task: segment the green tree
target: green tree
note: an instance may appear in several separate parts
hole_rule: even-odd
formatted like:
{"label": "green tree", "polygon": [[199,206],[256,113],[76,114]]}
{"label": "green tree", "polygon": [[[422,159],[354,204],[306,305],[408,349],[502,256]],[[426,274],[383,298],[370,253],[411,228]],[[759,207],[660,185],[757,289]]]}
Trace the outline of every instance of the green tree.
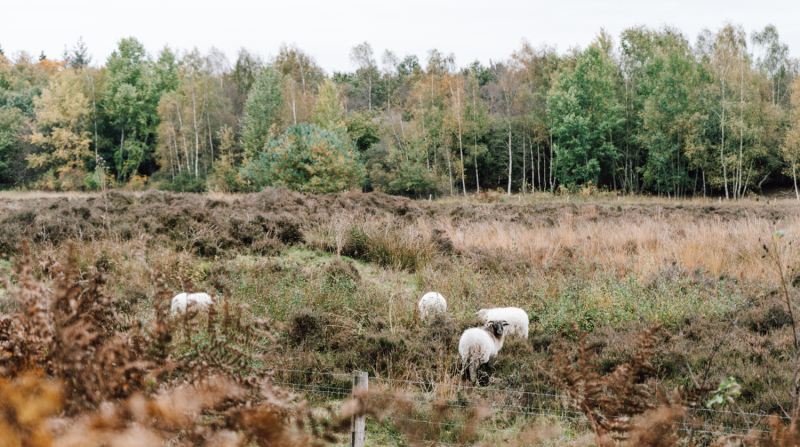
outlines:
{"label": "green tree", "polygon": [[623,122],[621,115],[621,108],[616,98],[613,77],[616,69],[613,62],[600,44],[595,43],[578,55],[575,65],[562,70],[548,95],[547,102],[548,110],[553,122],[552,133],[557,142],[555,146],[558,180],[565,185],[585,184],[590,181],[599,184],[602,165],[608,166],[618,155],[617,149],[613,142],[613,134]]}
{"label": "green tree", "polygon": [[645,186],[662,193],[682,195],[690,185],[689,168],[685,147],[691,144],[699,132],[698,128],[703,121],[694,98],[698,78],[697,74],[698,66],[687,40],[677,33],[670,33],[658,37],[651,48],[653,52],[646,68],[645,77],[642,82],[647,93],[641,113],[642,125],[639,139],[647,150],[646,165],[640,168]]}
{"label": "green tree", "polygon": [[[726,135],[726,131],[730,131],[730,111],[731,101],[736,95],[735,87],[738,82],[736,70],[742,62],[742,58],[746,56],[746,40],[744,31],[741,27],[727,23],[716,35],[705,29],[698,37],[698,51],[708,72],[712,76],[713,82],[708,84],[706,88],[707,107],[717,120],[719,132],[718,143],[719,153],[718,162],[719,172],[714,174],[711,178],[714,185],[724,187],[726,200],[732,197],[729,185],[729,170],[734,158],[730,153],[730,149],[726,145]],[[715,134],[712,139],[717,139]]]}
{"label": "green tree", "polygon": [[372,110],[374,104],[379,104],[383,101],[376,97],[376,92],[380,78],[380,72],[375,61],[373,50],[368,42],[364,42],[351,49],[350,56],[351,63],[357,67],[355,74],[357,80],[356,87],[356,91],[362,102],[366,104],[368,110]]}
{"label": "green tree", "polygon": [[10,183],[12,176],[10,171],[14,165],[12,161],[19,137],[20,131],[23,125],[23,116],[20,110],[16,108],[6,108],[0,107],[0,183]]}
{"label": "green tree", "polygon": [[270,136],[274,136],[275,131],[274,127],[281,111],[283,105],[282,88],[282,78],[279,72],[273,68],[269,67],[258,73],[254,80],[253,84],[245,104],[244,115],[241,123],[242,133],[241,140],[246,157],[253,157],[258,156]]}
{"label": "green tree", "polygon": [[358,111],[347,114],[346,119],[346,126],[348,134],[355,143],[359,152],[364,153],[373,145],[380,141],[380,127],[377,123],[378,118],[376,112],[364,111]]}
{"label": "green tree", "polygon": [[321,84],[312,117],[315,124],[325,129],[332,130],[345,129],[345,111],[340,99],[337,85],[330,80],[327,80]]}
{"label": "green tree", "polygon": [[91,62],[91,55],[88,54],[88,49],[81,36],[75,46],[69,52],[65,47],[63,58],[67,63],[67,67],[72,68],[82,68],[88,66]]}
{"label": "green tree", "polygon": [[769,78],[771,101],[773,105],[777,104],[783,100],[788,93],[788,82],[791,78],[791,71],[788,46],[780,41],[780,37],[776,28],[770,24],[765,27],[763,31],[759,32],[757,31],[752,34],[751,40],[755,46],[761,49],[762,53],[757,60],[758,65]]}
{"label": "green tree", "polygon": [[[233,122],[233,117],[229,115],[230,105],[226,102],[217,70],[216,56],[213,50],[207,55],[203,55],[195,48],[182,58],[176,74],[177,87],[162,96],[158,109],[159,116],[157,158],[161,165],[173,178],[186,170],[187,174],[197,179],[214,164],[215,152],[215,137],[219,137],[219,129]],[[161,79],[171,79],[163,75]]]}
{"label": "green tree", "polygon": [[475,172],[475,183],[476,191],[480,193],[479,159],[485,155],[488,151],[487,145],[483,142],[489,126],[490,117],[488,108],[483,100],[480,91],[481,74],[480,65],[474,63],[467,76],[465,83],[464,120],[465,126],[465,137],[467,142],[468,154],[467,164],[473,164]]}
{"label": "green tree", "polygon": [[[108,73],[104,103],[105,113],[116,131],[118,145],[113,155],[118,179],[124,182],[139,171],[139,167],[150,158],[151,151],[149,145],[153,143],[155,131],[158,121],[157,107],[161,96],[166,91],[158,89],[160,84],[165,89],[167,84],[161,83],[155,73],[153,64],[142,43],[134,38],[127,38],[120,41],[117,49],[112,53],[107,62]],[[169,57],[171,52],[162,53],[162,57]]]}
{"label": "green tree", "polygon": [[800,169],[800,112],[800,82],[800,78],[797,78],[791,86],[791,104],[793,108],[791,116],[789,120],[789,128],[787,132],[786,137],[781,147],[782,156],[787,166],[785,172],[791,175],[793,182],[797,200],[800,201],[800,189],[798,189],[797,176]]}
{"label": "green tree", "polygon": [[312,124],[300,124],[295,126],[291,126],[283,136],[277,139],[271,138],[264,149],[257,154],[257,158],[252,159],[241,169],[242,177],[256,191],[268,186],[285,186],[291,189],[306,193],[330,193],[356,188],[364,178],[364,168],[359,159],[354,145],[339,133],[324,129]]}

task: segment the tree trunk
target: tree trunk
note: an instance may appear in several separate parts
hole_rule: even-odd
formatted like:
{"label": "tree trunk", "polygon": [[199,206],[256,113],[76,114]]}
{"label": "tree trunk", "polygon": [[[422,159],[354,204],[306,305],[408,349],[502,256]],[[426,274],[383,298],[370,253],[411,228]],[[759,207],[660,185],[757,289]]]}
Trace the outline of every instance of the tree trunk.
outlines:
{"label": "tree trunk", "polygon": [[[536,168],[534,165],[534,155],[532,141],[530,147],[531,159],[531,171],[532,189],[532,193],[535,193],[536,189],[537,180],[535,177],[539,169],[538,148],[537,146]],[[540,174],[539,179],[540,181]]]}
{"label": "tree trunk", "polygon": [[124,150],[124,136],[125,138],[124,129],[124,125],[121,129],[121,134],[120,153],[121,157],[120,157],[124,162],[125,157]]}
{"label": "tree trunk", "polygon": [[457,83],[456,87],[457,107],[458,136],[460,156],[461,160],[461,168],[462,186],[463,192],[465,199],[467,195],[465,183],[465,168],[463,151],[462,138],[462,127],[460,107],[460,94],[459,81],[458,74],[456,78]]}
{"label": "tree trunk", "polygon": [[175,150],[175,155],[176,165],[178,169],[178,174],[180,174],[182,169],[181,164],[179,157],[179,150],[177,142],[177,134],[176,134],[174,126],[170,120],[170,125],[172,132],[173,135],[172,139],[174,144]]}
{"label": "tree trunk", "polygon": [[705,178],[704,169],[702,170],[703,188],[703,197],[705,200],[706,196],[706,185]]}
{"label": "tree trunk", "polygon": [[512,151],[512,133],[510,117],[508,117],[508,151],[509,155],[508,170],[508,185],[507,194],[509,195],[511,194],[512,174],[513,152]]}
{"label": "tree trunk", "polygon": [[744,66],[741,70],[740,93],[740,147],[738,171],[737,182],[737,190],[736,192],[737,200],[743,195],[744,191],[741,189],[742,185],[743,163],[743,140],[744,118],[743,112],[744,102]]}
{"label": "tree trunk", "polygon": [[83,69],[85,76],[89,82],[92,90],[93,117],[95,140],[95,145],[94,149],[95,153],[95,159],[96,167],[99,163],[98,144],[97,116],[96,103],[95,87],[93,81],[89,75],[86,65]]}
{"label": "tree trunk", "polygon": [[792,168],[793,178],[796,195],[796,199],[800,202],[800,191],[798,191],[797,177],[796,174],[796,162],[792,162]]}
{"label": "tree trunk", "polygon": [[453,182],[452,169],[450,156],[449,149],[446,143],[445,142],[444,149],[444,154],[447,160],[448,168],[449,180],[450,192],[450,196],[453,196]]}
{"label": "tree trunk", "polygon": [[208,105],[207,108],[207,120],[209,141],[210,149],[211,166],[213,169],[214,163],[214,153],[213,140],[212,135],[213,135],[210,123],[210,113],[208,110]]}
{"label": "tree trunk", "polygon": [[419,96],[419,101],[421,113],[422,130],[424,141],[426,153],[426,158],[427,170],[430,171],[430,161],[427,134],[425,130],[425,126],[424,111],[421,92]]}
{"label": "tree trunk", "polygon": [[522,192],[524,196],[526,193],[526,179],[527,167],[526,162],[525,139],[525,135],[523,131],[522,140],[522,154],[523,158],[522,177]]}
{"label": "tree trunk", "polygon": [[480,193],[479,179],[478,172],[478,163],[477,140],[477,134],[478,130],[477,117],[476,94],[474,84],[473,82],[473,118],[475,127],[474,142],[474,156],[476,179],[476,187],[477,193]]}
{"label": "tree trunk", "polygon": [[725,128],[725,83],[723,77],[722,86],[722,99],[721,130],[720,161],[722,166],[725,192],[726,200],[730,199],[729,195],[727,175],[726,165],[724,157]]}
{"label": "tree trunk", "polygon": [[549,170],[550,188],[552,193],[554,191],[554,187],[553,164],[553,145],[552,134],[551,132],[549,136],[550,138],[550,151]]}
{"label": "tree trunk", "polygon": [[294,125],[297,125],[296,106],[296,94],[294,88],[292,88],[292,98],[291,105],[293,117],[293,121]]}
{"label": "tree trunk", "polygon": [[181,114],[180,112],[180,108],[178,104],[176,104],[176,109],[179,120],[180,131],[187,164],[187,171],[188,175],[191,175],[191,159],[188,150],[186,141],[185,134],[183,127]]}
{"label": "tree trunk", "polygon": [[194,159],[195,178],[198,178],[198,169],[199,147],[199,134],[196,116],[196,108],[195,93],[193,88],[192,91],[193,115],[193,121],[195,137],[195,161]]}

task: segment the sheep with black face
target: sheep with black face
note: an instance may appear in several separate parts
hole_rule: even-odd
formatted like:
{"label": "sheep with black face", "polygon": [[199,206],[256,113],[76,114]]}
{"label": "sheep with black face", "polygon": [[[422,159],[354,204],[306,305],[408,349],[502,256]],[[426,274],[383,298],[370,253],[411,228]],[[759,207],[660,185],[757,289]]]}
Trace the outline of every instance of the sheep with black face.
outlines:
{"label": "sheep with black face", "polygon": [[490,359],[497,355],[503,344],[505,336],[504,327],[509,324],[503,320],[493,320],[488,322],[485,326],[467,329],[463,332],[459,342],[459,351],[464,367],[469,369],[469,377],[472,382],[476,382],[478,378],[477,372],[481,365],[488,363]]}
{"label": "sheep with black face", "polygon": [[506,321],[508,325],[505,330],[507,336],[516,335],[527,339],[529,332],[529,315],[522,309],[514,307],[508,307],[506,308],[500,308],[482,309],[475,313],[483,322],[502,320]]}

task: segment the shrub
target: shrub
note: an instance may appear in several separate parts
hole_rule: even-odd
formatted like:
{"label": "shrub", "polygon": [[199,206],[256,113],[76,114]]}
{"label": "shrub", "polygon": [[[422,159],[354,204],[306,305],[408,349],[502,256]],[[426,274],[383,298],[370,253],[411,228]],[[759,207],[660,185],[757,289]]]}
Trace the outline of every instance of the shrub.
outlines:
{"label": "shrub", "polygon": [[391,194],[407,195],[405,194],[425,195],[439,192],[439,181],[434,173],[430,171],[420,164],[403,162],[399,167],[392,169],[388,171],[377,164],[373,165],[370,174],[371,185],[374,189]]}
{"label": "shrub", "polygon": [[326,130],[312,124],[301,124],[290,127],[282,137],[276,140],[271,138],[262,152],[241,169],[242,178],[250,184],[252,188],[259,190],[269,186],[285,186],[291,189],[306,193],[329,193],[352,189],[358,186],[364,176],[364,170],[353,144],[337,132]]}
{"label": "shrub", "polygon": [[147,186],[147,182],[148,180],[147,176],[139,175],[132,175],[127,184],[126,183],[126,188],[131,190],[140,191],[145,190]]}
{"label": "shrub", "polygon": [[187,171],[183,171],[170,180],[162,181],[159,185],[159,189],[174,192],[193,192],[198,193],[206,191],[206,187],[205,180],[201,178],[196,178]]}

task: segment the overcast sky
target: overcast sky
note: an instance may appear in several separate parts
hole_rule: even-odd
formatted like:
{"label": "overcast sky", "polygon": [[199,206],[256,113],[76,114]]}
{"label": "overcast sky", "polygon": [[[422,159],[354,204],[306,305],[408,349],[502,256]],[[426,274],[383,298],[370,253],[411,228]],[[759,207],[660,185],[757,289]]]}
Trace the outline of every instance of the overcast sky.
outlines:
{"label": "overcast sky", "polygon": [[179,2],[166,0],[108,1],[74,0],[65,1],[0,0],[0,45],[10,57],[22,49],[37,56],[42,50],[50,58],[60,58],[66,44],[71,47],[81,35],[93,57],[93,65],[104,64],[120,38],[134,36],[143,42],[150,53],[155,54],[166,45],[178,49],[198,48],[204,52],[213,46],[225,52],[232,64],[240,47],[245,47],[267,58],[275,54],[281,43],[296,44],[314,57],[327,72],[350,70],[349,49],[366,40],[372,45],[377,61],[386,48],[401,56],[415,53],[423,61],[429,48],[455,54],[457,63],[463,66],[477,59],[484,63],[505,58],[526,39],[536,46],[545,43],[556,46],[560,54],[572,46],[586,47],[603,26],[618,40],[621,30],[636,25],[658,27],[665,24],[677,27],[693,41],[702,28],[719,29],[727,20],[743,25],[748,34],[769,24],[776,26],[792,57],[800,56],[800,2],[770,0],[728,1],[686,0],[521,1],[513,0],[474,1],[408,0],[401,1],[357,0],[342,1],[322,0],[259,1],[235,0],[216,1],[200,0]]}

